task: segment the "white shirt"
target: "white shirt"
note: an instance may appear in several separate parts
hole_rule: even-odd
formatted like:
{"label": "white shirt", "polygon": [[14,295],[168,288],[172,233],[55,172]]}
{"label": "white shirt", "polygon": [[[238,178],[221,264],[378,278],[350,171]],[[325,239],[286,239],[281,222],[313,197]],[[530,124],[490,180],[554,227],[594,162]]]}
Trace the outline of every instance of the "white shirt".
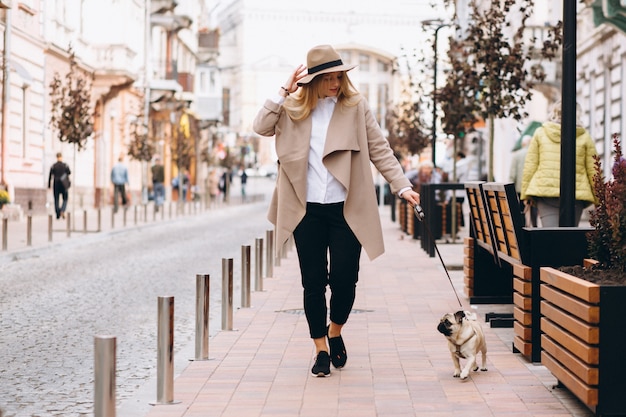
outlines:
{"label": "white shirt", "polygon": [[322,160],[327,134],[327,130],[337,101],[337,97],[330,97],[323,99],[319,99],[317,105],[311,114],[312,124],[308,164],[307,181],[307,202],[321,203],[325,204],[341,202],[345,200],[346,194],[346,190],[325,167]]}
{"label": "white shirt", "polygon": [[[327,130],[337,101],[337,97],[328,97],[323,99],[319,99],[316,107],[311,114],[312,124],[308,162],[307,179],[307,202],[320,203],[325,204],[336,203],[345,201],[346,195],[346,189],[325,167],[322,160],[327,134]],[[284,97],[279,96],[272,100],[279,104],[284,103]],[[398,195],[411,188],[407,187],[399,191]]]}

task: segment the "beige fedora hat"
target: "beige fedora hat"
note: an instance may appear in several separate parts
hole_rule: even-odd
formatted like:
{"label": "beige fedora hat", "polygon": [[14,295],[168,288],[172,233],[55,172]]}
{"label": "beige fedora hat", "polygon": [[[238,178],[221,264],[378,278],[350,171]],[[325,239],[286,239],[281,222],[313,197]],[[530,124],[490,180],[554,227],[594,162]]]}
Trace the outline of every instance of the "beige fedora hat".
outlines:
{"label": "beige fedora hat", "polygon": [[343,64],[341,57],[331,45],[319,45],[310,50],[307,55],[307,69],[308,75],[297,82],[301,86],[309,83],[316,76],[322,74],[333,72],[348,71],[356,67],[358,65],[351,65]]}

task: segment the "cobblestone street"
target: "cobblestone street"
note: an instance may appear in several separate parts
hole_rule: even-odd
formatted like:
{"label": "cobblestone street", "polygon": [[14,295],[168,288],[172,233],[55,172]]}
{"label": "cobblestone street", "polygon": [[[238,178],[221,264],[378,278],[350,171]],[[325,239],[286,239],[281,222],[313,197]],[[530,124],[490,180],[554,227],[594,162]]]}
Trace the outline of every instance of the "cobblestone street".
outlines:
{"label": "cobblestone street", "polygon": [[[0,278],[0,364],[0,407],[6,417],[47,416],[81,417],[93,415],[94,376],[94,335],[113,335],[117,337],[117,401],[122,404],[144,387],[156,398],[156,385],[145,386],[156,374],[157,340],[157,300],[159,296],[175,296],[175,361],[182,364],[192,358],[195,333],[195,302],[196,274],[211,274],[211,303],[210,334],[214,334],[220,327],[221,258],[234,258],[235,308],[240,304],[241,245],[251,245],[253,255],[255,238],[263,238],[272,225],[265,219],[267,202],[226,207],[196,215],[134,228],[78,237],[32,253],[15,261],[2,261]],[[181,372],[181,366],[175,366],[175,372]]]}

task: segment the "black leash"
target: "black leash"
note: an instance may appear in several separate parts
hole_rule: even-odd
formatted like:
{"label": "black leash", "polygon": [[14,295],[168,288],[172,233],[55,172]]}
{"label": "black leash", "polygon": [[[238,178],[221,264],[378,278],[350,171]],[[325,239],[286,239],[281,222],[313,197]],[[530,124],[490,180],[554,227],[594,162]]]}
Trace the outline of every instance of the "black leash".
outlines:
{"label": "black leash", "polygon": [[445,271],[451,285],[454,293],[460,306],[463,307],[460,299],[457,294],[451,279],[450,275],[446,266],[439,251],[434,238],[430,230],[427,225],[423,220],[424,220],[425,215],[420,205],[416,204],[413,208],[418,221],[422,223],[430,238],[433,243],[434,247],[442,265]]}

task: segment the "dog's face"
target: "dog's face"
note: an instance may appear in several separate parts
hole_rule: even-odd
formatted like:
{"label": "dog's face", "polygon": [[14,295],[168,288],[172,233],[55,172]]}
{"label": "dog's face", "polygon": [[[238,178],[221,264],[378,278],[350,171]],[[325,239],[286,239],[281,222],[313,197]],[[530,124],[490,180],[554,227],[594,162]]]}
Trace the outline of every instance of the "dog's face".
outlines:
{"label": "dog's face", "polygon": [[452,335],[458,332],[462,326],[462,321],[466,316],[464,311],[457,311],[455,314],[447,313],[440,319],[440,322],[437,327],[437,330],[445,336],[447,337]]}

